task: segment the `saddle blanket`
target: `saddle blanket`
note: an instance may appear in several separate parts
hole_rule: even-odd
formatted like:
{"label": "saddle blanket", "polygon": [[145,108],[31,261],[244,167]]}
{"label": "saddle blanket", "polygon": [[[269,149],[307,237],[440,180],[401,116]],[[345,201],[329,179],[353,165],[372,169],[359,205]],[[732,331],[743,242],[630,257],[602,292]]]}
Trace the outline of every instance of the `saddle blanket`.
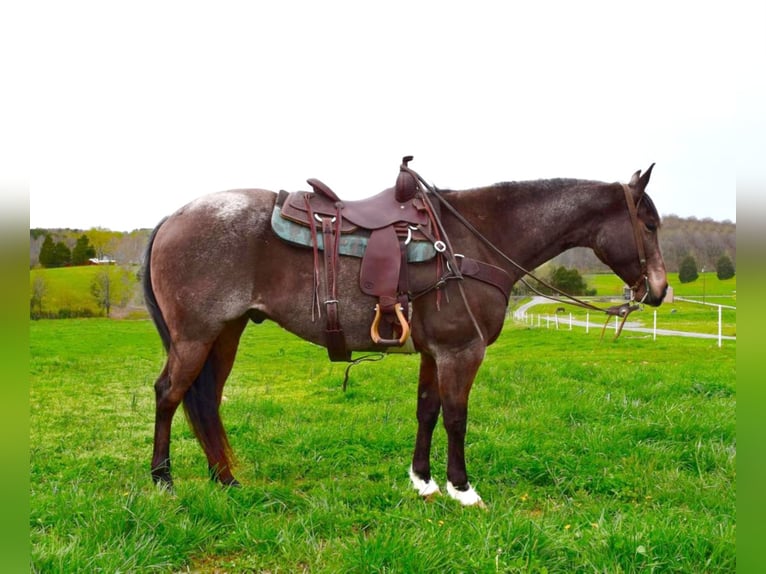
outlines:
{"label": "saddle blanket", "polygon": [[[311,230],[306,226],[299,224],[282,217],[280,205],[275,205],[271,219],[271,226],[277,236],[291,244],[308,247],[313,247]],[[362,229],[355,232],[341,235],[338,248],[340,254],[359,258],[363,257],[368,244],[370,232]],[[408,261],[412,263],[425,262],[433,259],[437,254],[431,242],[422,240],[418,241],[412,240],[407,246],[407,253]],[[316,233],[316,241],[320,250],[324,249],[322,233]]]}

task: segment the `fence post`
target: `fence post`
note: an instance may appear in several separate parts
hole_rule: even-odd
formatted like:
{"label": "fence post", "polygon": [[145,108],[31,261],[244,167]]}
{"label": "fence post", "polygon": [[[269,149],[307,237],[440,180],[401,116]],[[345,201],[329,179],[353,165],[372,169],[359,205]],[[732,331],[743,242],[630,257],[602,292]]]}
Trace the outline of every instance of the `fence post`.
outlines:
{"label": "fence post", "polygon": [[587,312],[586,315],[586,334],[589,334],[589,312]]}
{"label": "fence post", "polygon": [[718,307],[718,347],[721,348],[722,344],[722,307],[720,304]]}

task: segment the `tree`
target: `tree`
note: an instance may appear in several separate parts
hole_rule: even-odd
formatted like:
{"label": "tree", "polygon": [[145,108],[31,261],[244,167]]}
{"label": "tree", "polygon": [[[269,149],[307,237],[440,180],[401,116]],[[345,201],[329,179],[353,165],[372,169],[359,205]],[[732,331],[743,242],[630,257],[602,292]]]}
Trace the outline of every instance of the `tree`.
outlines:
{"label": "tree", "polygon": [[83,265],[87,263],[90,258],[94,258],[96,254],[95,248],[91,245],[88,236],[84,234],[78,238],[75,246],[72,251],[71,258],[72,265]]}
{"label": "tree", "polygon": [[44,267],[53,267],[52,263],[54,258],[54,243],[51,235],[47,234],[42,244],[39,255],[38,259],[40,264]]}
{"label": "tree", "polygon": [[63,241],[54,243],[53,239],[50,235],[46,235],[45,239],[41,247],[39,259],[40,263],[43,267],[60,267],[71,263],[71,251]]}
{"label": "tree", "polygon": [[32,292],[30,298],[30,314],[35,317],[35,309],[36,311],[36,316],[38,317],[42,316],[43,308],[43,300],[48,291],[48,286],[45,278],[40,275],[36,275],[32,284]]}
{"label": "tree", "polygon": [[688,255],[683,258],[679,267],[679,281],[682,283],[687,283],[695,281],[698,277],[698,273],[696,260],[690,255]]}
{"label": "tree", "polygon": [[110,266],[108,267],[102,267],[94,276],[90,285],[90,291],[97,304],[105,313],[107,318],[109,317],[113,306],[121,306],[127,303],[131,295],[130,282],[131,284],[130,274],[124,269],[117,267]]}
{"label": "tree", "polygon": [[551,285],[566,293],[574,295],[591,295],[596,293],[593,291],[589,291],[585,281],[577,269],[572,268],[570,269],[563,266],[556,266],[551,273],[550,281]]}
{"label": "tree", "polygon": [[716,270],[718,279],[722,280],[729,279],[735,276],[735,270],[734,265],[731,259],[726,255],[722,255],[717,261],[716,266]]}
{"label": "tree", "polygon": [[59,267],[67,265],[71,263],[71,249],[62,241],[58,241],[54,246],[54,262],[53,267]]}
{"label": "tree", "polygon": [[108,247],[118,234],[107,229],[95,227],[88,230],[88,237],[96,252],[96,254],[100,259],[106,256]]}

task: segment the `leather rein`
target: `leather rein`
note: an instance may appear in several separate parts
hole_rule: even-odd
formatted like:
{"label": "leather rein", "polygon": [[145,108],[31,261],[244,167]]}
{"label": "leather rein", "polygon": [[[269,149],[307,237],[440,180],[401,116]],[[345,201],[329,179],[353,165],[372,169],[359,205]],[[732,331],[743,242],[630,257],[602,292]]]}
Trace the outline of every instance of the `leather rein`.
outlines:
{"label": "leather rein", "polygon": [[[405,165],[401,168],[412,174],[425,197],[433,196],[466,228],[488,247],[513,266],[536,281],[542,286],[556,293],[565,299],[545,294],[531,286],[524,277],[519,280],[535,294],[560,303],[573,305],[593,311],[606,313],[607,319],[602,329],[601,335],[602,339],[611,316],[623,318],[613,338],[618,338],[629,314],[641,308],[641,304],[649,293],[647,260],[637,212],[637,206],[627,184],[621,183],[631,221],[641,269],[641,274],[639,278],[631,287],[631,301],[606,308],[599,307],[565,292],[541,279],[515,261],[496,246],[457,211],[442,195],[436,187],[429,184],[415,171]],[[641,301],[634,303],[633,294],[641,283],[646,284],[646,292]],[[455,256],[450,245],[448,251],[453,261]],[[455,271],[454,279],[462,279],[459,271]],[[442,236],[446,239],[446,234],[442,231]]]}

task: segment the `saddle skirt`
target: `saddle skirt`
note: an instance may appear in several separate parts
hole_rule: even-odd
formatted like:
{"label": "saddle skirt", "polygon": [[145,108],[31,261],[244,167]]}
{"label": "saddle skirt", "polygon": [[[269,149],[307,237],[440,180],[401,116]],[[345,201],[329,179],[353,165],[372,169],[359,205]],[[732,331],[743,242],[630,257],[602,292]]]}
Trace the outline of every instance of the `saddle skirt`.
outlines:
{"label": "saddle skirt", "polygon": [[[313,248],[314,244],[311,231],[307,223],[297,223],[292,219],[285,217],[282,212],[282,205],[287,192],[282,191],[278,199],[271,216],[271,228],[280,239],[292,244],[309,248]],[[338,239],[338,250],[340,255],[363,258],[367,248],[371,234],[370,230],[352,226],[348,226]],[[428,240],[421,234],[413,231],[411,240],[406,246],[408,262],[413,263],[427,262],[433,259],[437,254],[432,242]],[[316,234],[316,245],[320,251],[324,250],[324,239],[322,234]]]}

